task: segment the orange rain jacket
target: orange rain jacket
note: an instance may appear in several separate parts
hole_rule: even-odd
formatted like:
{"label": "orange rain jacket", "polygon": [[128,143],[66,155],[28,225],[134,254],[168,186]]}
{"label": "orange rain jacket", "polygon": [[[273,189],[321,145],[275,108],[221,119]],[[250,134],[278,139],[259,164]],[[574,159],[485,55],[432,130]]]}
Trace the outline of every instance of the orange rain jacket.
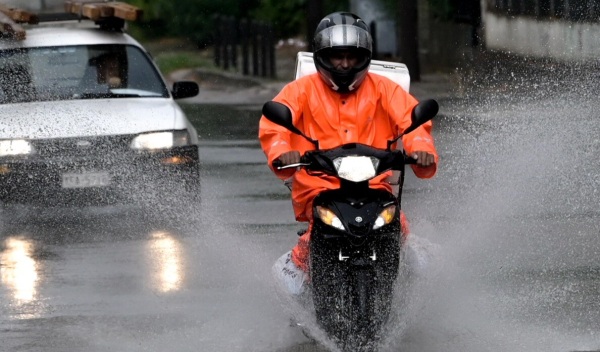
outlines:
{"label": "orange rain jacket", "polygon": [[[342,94],[335,92],[323,82],[317,72],[289,83],[273,100],[284,104],[291,109],[294,125],[305,134],[314,140],[318,140],[320,149],[331,149],[347,143],[360,143],[383,149],[387,148],[387,141],[396,137],[411,125],[411,113],[418,101],[392,81],[380,75],[369,73],[358,89],[352,93]],[[292,201],[297,221],[312,221],[312,201],[321,191],[340,188],[340,180],[331,176],[309,176],[305,170],[290,169],[278,171],[272,167],[272,162],[284,153],[295,150],[299,151],[301,155],[310,150],[315,150],[314,145],[303,138],[269,121],[263,116],[260,121],[259,136],[262,147],[268,159],[268,164],[278,177],[284,180],[293,176],[292,191]],[[418,151],[425,151],[434,155],[436,164],[428,168],[412,167],[418,178],[432,178],[436,172],[438,158],[431,134],[432,123],[428,122],[402,138],[407,154]],[[293,259],[298,266],[307,271],[308,245],[310,230],[300,240],[293,252]],[[392,173],[388,173],[371,180],[370,184],[372,188],[391,191],[391,185],[384,180]]]}

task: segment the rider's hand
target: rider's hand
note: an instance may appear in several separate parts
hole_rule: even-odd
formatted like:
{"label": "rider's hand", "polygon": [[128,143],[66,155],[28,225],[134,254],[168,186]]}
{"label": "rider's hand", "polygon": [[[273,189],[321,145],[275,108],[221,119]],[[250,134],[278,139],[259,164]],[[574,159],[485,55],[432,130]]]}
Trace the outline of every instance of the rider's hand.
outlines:
{"label": "rider's hand", "polygon": [[416,159],[416,164],[418,167],[425,168],[429,167],[435,164],[435,159],[434,155],[424,151],[417,151],[411,154],[412,158]]}
{"label": "rider's hand", "polygon": [[282,167],[287,165],[300,163],[301,159],[300,152],[298,151],[291,151],[289,152],[283,153],[283,154],[279,156],[278,160],[282,163]]}

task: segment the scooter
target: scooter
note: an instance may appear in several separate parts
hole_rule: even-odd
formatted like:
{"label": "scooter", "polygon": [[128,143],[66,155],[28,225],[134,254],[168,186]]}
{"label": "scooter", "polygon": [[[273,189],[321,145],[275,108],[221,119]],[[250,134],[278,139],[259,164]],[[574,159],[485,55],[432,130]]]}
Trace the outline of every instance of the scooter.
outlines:
{"label": "scooter", "polygon": [[[391,310],[394,285],[399,272],[402,241],[400,216],[402,188],[405,166],[417,162],[402,150],[393,150],[392,146],[403,136],[433,118],[439,112],[436,100],[427,100],[420,103],[413,109],[411,126],[400,136],[387,142],[387,149],[383,150],[357,143],[346,144],[333,149],[320,150],[318,141],[311,139],[293,125],[291,112],[287,106],[277,102],[269,101],[263,107],[263,115],[269,120],[303,137],[315,145],[315,150],[306,152],[299,163],[284,166],[278,161],[273,162],[273,168],[282,169],[302,167],[311,175],[325,174],[337,177],[341,184],[339,189],[323,191],[313,201],[313,225],[310,243],[310,279],[317,322],[332,340],[344,351],[373,350]],[[391,170],[400,171],[398,196],[386,191],[369,188],[369,180]]]}

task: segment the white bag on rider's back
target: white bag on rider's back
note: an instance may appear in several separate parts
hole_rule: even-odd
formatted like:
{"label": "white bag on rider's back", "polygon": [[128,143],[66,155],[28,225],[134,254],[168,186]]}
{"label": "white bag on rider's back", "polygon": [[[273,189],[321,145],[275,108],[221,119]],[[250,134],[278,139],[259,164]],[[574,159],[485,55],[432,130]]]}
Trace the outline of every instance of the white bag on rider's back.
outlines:
{"label": "white bag on rider's back", "polygon": [[275,263],[272,268],[273,275],[279,284],[288,292],[293,295],[300,295],[305,291],[308,278],[308,274],[296,266],[292,259],[292,253],[289,251],[280,257]]}

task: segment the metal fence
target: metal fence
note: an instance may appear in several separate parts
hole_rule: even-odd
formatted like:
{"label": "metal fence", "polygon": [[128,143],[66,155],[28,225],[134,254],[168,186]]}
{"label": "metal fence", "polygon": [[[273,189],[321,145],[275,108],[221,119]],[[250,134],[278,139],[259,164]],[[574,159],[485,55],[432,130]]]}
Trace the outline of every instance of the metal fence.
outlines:
{"label": "metal fence", "polygon": [[535,17],[541,20],[546,19],[561,19],[573,21],[590,22],[600,22],[600,0],[488,0],[488,10],[494,12],[512,16],[522,15]]}
{"label": "metal fence", "polygon": [[246,19],[238,19],[229,16],[215,15],[213,19],[214,37],[214,61],[215,65],[227,70],[231,67],[238,68],[238,62],[241,58],[241,72],[245,75],[249,75],[267,77],[276,77],[275,45],[272,25],[263,22]]}

